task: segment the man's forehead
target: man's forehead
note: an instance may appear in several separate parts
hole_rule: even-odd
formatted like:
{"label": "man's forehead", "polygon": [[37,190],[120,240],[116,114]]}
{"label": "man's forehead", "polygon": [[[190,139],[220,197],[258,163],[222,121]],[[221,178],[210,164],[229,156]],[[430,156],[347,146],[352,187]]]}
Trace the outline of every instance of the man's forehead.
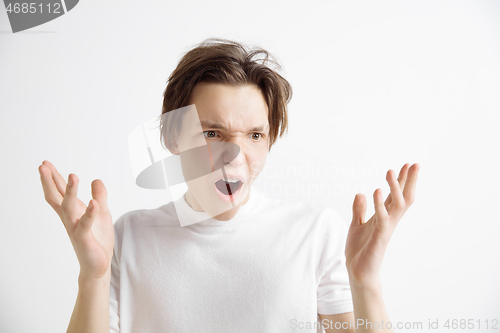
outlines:
{"label": "man's forehead", "polygon": [[[229,124],[227,124],[223,121],[208,119],[203,118],[199,120],[199,125],[203,128],[221,129],[226,130],[231,130],[232,126]],[[268,122],[256,121],[251,122],[243,122],[244,127],[248,130],[261,131],[269,130],[269,126]]]}
{"label": "man's forehead", "polygon": [[201,128],[219,129],[229,131],[237,130],[250,131],[265,131],[269,130],[269,123],[267,117],[255,117],[255,115],[250,115],[246,116],[240,113],[227,114],[223,114],[219,112],[200,112],[200,108],[198,108],[193,104],[190,108],[186,109],[183,123],[183,127],[188,130],[198,130]]}

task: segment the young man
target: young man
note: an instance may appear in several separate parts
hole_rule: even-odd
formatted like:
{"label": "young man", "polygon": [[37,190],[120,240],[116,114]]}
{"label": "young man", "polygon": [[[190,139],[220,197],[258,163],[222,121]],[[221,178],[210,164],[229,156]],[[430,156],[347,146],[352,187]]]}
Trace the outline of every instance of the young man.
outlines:
{"label": "young man", "polygon": [[[386,175],[392,192],[384,203],[380,188],[374,192],[375,215],[365,222],[366,200],[363,194],[356,195],[353,206],[353,218],[349,229],[331,207],[304,204],[290,204],[267,196],[251,186],[262,170],[272,145],[287,128],[287,105],[291,96],[291,88],[287,81],[267,66],[268,54],[263,50],[248,51],[242,44],[224,40],[210,40],[202,43],[185,55],[170,77],[165,91],[161,124],[162,142],[171,153],[179,155],[188,191],[179,199],[155,209],[129,212],[113,223],[108,207],[105,187],[99,179],[92,182],[92,199],[87,207],[77,197],[78,178],[73,173],[68,176],[68,185],[52,164],[46,161],[39,167],[46,200],[55,210],[63,221],[80,263],[79,291],[68,332],[322,332],[318,319],[327,332],[393,332],[383,324],[389,321],[383,302],[378,272],[389,240],[398,222],[414,200],[419,165],[404,164],[397,180],[392,169]],[[264,54],[264,60],[255,59]]]}

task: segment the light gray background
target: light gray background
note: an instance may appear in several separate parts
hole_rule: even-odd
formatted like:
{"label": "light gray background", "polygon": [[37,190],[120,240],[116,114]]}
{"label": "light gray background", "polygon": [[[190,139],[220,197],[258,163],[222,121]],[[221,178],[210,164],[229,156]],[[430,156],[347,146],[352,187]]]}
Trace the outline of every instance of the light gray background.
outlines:
{"label": "light gray background", "polygon": [[[272,2],[196,1],[110,1],[82,0],[71,12],[55,20],[22,33],[12,34],[4,8],[0,9],[0,135],[1,144],[0,321],[0,332],[65,332],[76,299],[79,265],[64,227],[53,210],[44,200],[37,167],[46,159],[52,162],[65,177],[74,172],[80,179],[79,197],[86,203],[91,199],[90,182],[98,177],[105,183],[114,220],[132,209],[155,208],[169,201],[165,191],[144,190],[135,186],[128,154],[128,134],[137,126],[160,113],[165,82],[184,52],[207,37],[224,37],[264,47],[280,59],[295,92],[290,107],[290,133],[273,148],[257,185],[269,194],[292,201],[305,201],[331,205],[350,223],[353,197],[360,191],[367,196],[369,207],[367,218],[373,213],[372,191],[381,186],[385,197],[390,192],[384,176],[389,168],[398,172],[405,162],[421,163],[416,201],[397,228],[385,256],[382,272],[384,298],[391,322],[438,320],[441,328],[446,319],[500,320],[499,172],[498,155],[500,108],[500,1],[276,1]],[[285,177],[280,171],[284,169],[298,172],[297,177]],[[314,174],[322,168],[329,170],[327,176]],[[486,331],[457,329],[452,332]]]}

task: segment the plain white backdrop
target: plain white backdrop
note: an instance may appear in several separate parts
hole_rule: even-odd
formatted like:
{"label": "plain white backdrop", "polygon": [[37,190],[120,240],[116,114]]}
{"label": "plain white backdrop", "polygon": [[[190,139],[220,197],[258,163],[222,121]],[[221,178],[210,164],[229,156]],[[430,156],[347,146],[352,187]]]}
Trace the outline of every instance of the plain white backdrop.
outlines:
{"label": "plain white backdrop", "polygon": [[[425,329],[430,321],[438,320],[441,329],[447,319],[474,319],[477,328],[449,330],[453,332],[492,332],[497,330],[486,330],[486,320],[500,320],[500,219],[499,215],[500,35],[500,1],[250,1],[110,1],[82,0],[73,10],[58,19],[20,33],[12,34],[5,10],[0,8],[0,137],[1,147],[0,210],[0,332],[65,332],[77,297],[78,261],[61,221],[44,199],[37,167],[45,160],[52,162],[65,178],[72,172],[80,178],[79,197],[86,203],[91,199],[90,182],[99,177],[107,188],[113,220],[130,210],[155,208],[171,200],[164,190],[145,190],[135,186],[128,154],[128,134],[143,122],[161,113],[162,96],[168,76],[187,49],[209,37],[222,37],[265,48],[278,57],[295,92],[290,107],[289,133],[272,148],[266,167],[256,185],[270,195],[291,201],[313,202],[332,206],[350,224],[353,198],[360,191],[368,197],[368,219],[373,212],[373,190],[381,187],[385,198],[390,190],[384,176],[389,168],[398,172],[405,162],[421,164],[416,200],[396,229],[388,247],[381,272],[385,304],[392,322],[422,322]],[[397,332],[425,332],[415,328]]]}

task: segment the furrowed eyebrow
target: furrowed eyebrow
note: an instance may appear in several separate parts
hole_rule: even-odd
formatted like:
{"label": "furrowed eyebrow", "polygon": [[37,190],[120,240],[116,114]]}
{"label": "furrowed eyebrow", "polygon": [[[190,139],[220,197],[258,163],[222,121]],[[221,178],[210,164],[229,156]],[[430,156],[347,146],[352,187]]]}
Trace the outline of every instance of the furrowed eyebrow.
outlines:
{"label": "furrowed eyebrow", "polygon": [[200,123],[202,127],[206,128],[221,129],[225,129],[224,127],[217,123],[212,122],[208,121],[200,120]]}
{"label": "furrowed eyebrow", "polygon": [[[220,129],[226,129],[225,127],[217,123],[209,121],[201,120],[200,122],[201,126],[205,128]],[[257,126],[249,130],[252,131],[263,131],[269,127],[269,125],[265,125],[267,126]]]}

